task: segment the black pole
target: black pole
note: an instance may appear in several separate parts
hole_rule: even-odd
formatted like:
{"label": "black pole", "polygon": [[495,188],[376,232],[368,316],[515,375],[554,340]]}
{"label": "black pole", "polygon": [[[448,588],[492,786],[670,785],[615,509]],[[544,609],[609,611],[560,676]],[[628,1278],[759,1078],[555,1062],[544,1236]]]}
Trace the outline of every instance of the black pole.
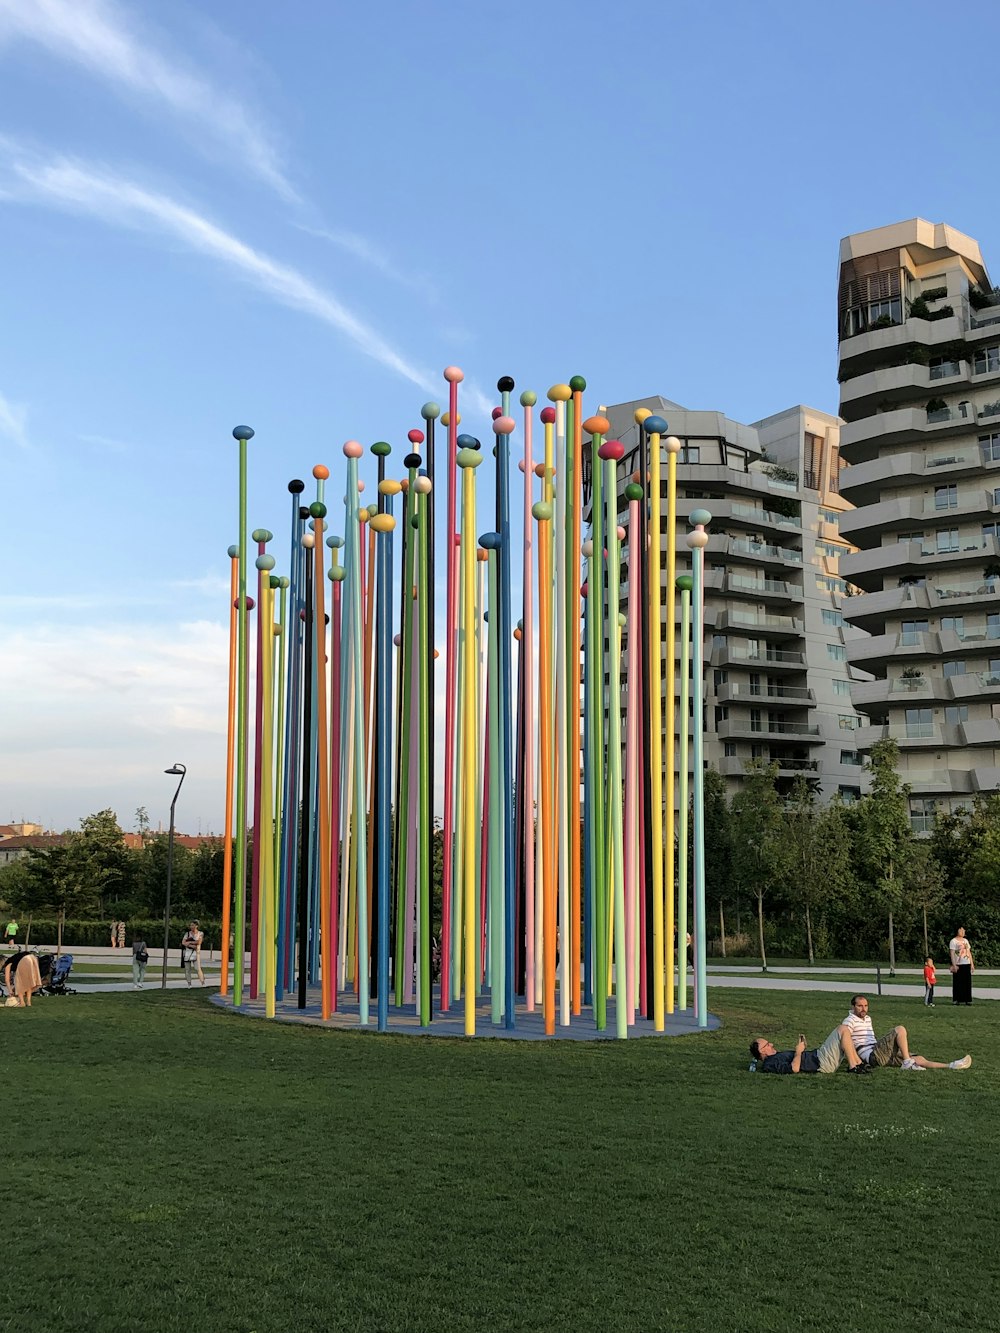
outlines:
{"label": "black pole", "polygon": [[164,917],[164,938],[161,983],[161,990],[167,987],[167,959],[168,955],[170,912],[176,803],[186,774],[186,765],[176,763],[164,772],[171,775],[181,775],[170,808],[165,906]]}
{"label": "black pole", "polygon": [[[311,784],[311,758],[310,745],[312,708],[313,602],[313,561],[307,558],[305,562],[304,611],[304,640],[302,698],[302,770],[299,814],[300,824],[299,872],[298,876],[299,900],[298,1008],[302,1011],[306,1006],[308,971],[309,883],[309,829],[312,807]],[[303,521],[309,517],[309,508],[300,507],[299,516]]]}

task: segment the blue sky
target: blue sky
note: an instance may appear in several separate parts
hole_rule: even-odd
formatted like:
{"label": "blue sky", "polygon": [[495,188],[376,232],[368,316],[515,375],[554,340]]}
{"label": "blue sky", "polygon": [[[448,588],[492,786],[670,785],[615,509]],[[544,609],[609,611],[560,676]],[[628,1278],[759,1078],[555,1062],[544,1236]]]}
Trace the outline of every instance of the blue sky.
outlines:
{"label": "blue sky", "polygon": [[339,498],[345,439],[389,439],[398,464],[423,401],[446,398],[441,368],[462,365],[464,427],[485,437],[498,374],[539,392],[577,372],[588,378],[587,408],[653,393],[749,421],[799,402],[836,411],[834,293],[838,242],[843,234],[919,215],[976,236],[990,265],[998,217],[989,53],[1000,33],[998,10],[973,0],[948,39],[937,3],[598,4],[588,0],[272,4],[271,0],[0,0],[0,444],[5,575],[0,601],[3,688],[0,821],[23,816],[60,829],[109,804],[129,828],[139,804],[164,821],[172,788],[160,770],[179,760],[190,768],[178,820],[190,832],[222,829],[229,543],[236,538],[235,423],[253,425],[249,525],[271,527],[280,568],[287,546],[288,480],[327,462]]}

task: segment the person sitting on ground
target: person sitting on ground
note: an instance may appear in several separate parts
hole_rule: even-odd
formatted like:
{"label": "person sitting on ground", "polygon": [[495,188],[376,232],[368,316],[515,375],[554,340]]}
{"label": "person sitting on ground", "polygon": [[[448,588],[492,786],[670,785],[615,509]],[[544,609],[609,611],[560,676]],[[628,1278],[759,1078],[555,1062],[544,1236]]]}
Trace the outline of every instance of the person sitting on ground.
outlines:
{"label": "person sitting on ground", "polygon": [[853,1043],[850,1031],[844,1023],[831,1032],[820,1047],[807,1050],[805,1034],[800,1033],[794,1050],[778,1051],[769,1039],[757,1036],[750,1044],[751,1058],[760,1061],[759,1072],[781,1074],[818,1073],[831,1074],[836,1072],[842,1061],[846,1060],[849,1074],[868,1073],[869,1067],[860,1057]]}
{"label": "person sitting on ground", "polygon": [[908,1043],[908,1033],[904,1026],[898,1025],[879,1038],[875,1038],[867,997],[859,994],[852,997],[850,1011],[843,1023],[849,1029],[854,1045],[863,1061],[874,1067],[896,1067],[905,1070],[948,1069],[956,1070],[969,1068],[973,1062],[970,1054],[947,1063],[931,1061],[920,1055],[911,1055]]}

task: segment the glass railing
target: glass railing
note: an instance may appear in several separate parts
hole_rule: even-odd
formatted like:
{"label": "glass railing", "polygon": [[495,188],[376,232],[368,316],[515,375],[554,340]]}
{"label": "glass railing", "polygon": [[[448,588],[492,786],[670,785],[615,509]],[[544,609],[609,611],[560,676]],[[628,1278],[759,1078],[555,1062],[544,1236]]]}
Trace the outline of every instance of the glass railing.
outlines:
{"label": "glass railing", "polygon": [[925,469],[961,464],[967,461],[965,455],[947,455],[945,456],[936,456],[925,461]]}
{"label": "glass railing", "polygon": [[980,683],[983,687],[990,688],[994,688],[1000,686],[1000,673],[996,672],[982,672],[976,673]]}
{"label": "glass railing", "polygon": [[801,526],[799,519],[790,517],[765,509],[759,509],[741,502],[733,502],[731,506],[731,514],[776,525],[797,528]]}
{"label": "glass railing", "polygon": [[926,678],[922,676],[916,677],[901,677],[890,682],[890,692],[911,692],[918,691],[924,688],[928,683]]}
{"label": "glass railing", "polygon": [[729,615],[731,620],[742,624],[794,629],[800,624],[793,617],[762,614],[738,609],[730,610]]}
{"label": "glass railing", "polygon": [[767,729],[769,734],[810,735],[819,735],[820,729],[818,725],[774,721],[768,723]]}
{"label": "glass railing", "polygon": [[951,377],[961,373],[961,364],[957,361],[945,363],[930,367],[929,374],[929,379],[934,380]]}
{"label": "glass railing", "polygon": [[729,576],[729,584],[731,588],[758,593],[767,593],[788,594],[791,586],[782,581],[774,580],[762,580],[734,574]]}
{"label": "glass railing", "polygon": [[1000,401],[995,401],[991,403],[985,404],[979,409],[978,416],[982,418],[1000,415]]}
{"label": "glass railing", "polygon": [[955,420],[968,420],[973,418],[968,404],[962,404],[955,408],[948,407],[927,411],[926,416],[928,424],[935,424]]}
{"label": "glass railing", "polygon": [[933,584],[936,596],[940,599],[946,599],[977,595],[984,596],[996,595],[997,584],[993,582],[973,581],[956,582],[945,585]]}
{"label": "glass railing", "polygon": [[818,761],[792,758],[785,758],[772,756],[771,762],[777,763],[780,769],[794,771],[818,771],[819,766]]}

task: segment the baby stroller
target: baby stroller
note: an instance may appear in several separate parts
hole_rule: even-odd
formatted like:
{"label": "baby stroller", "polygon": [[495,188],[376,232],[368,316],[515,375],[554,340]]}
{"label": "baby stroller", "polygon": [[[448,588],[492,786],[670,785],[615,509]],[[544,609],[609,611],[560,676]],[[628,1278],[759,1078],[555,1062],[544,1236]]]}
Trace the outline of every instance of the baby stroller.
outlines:
{"label": "baby stroller", "polygon": [[75,990],[67,985],[73,962],[73,956],[69,954],[48,954],[39,956],[39,967],[42,979],[42,993],[49,995],[63,995],[76,994]]}

